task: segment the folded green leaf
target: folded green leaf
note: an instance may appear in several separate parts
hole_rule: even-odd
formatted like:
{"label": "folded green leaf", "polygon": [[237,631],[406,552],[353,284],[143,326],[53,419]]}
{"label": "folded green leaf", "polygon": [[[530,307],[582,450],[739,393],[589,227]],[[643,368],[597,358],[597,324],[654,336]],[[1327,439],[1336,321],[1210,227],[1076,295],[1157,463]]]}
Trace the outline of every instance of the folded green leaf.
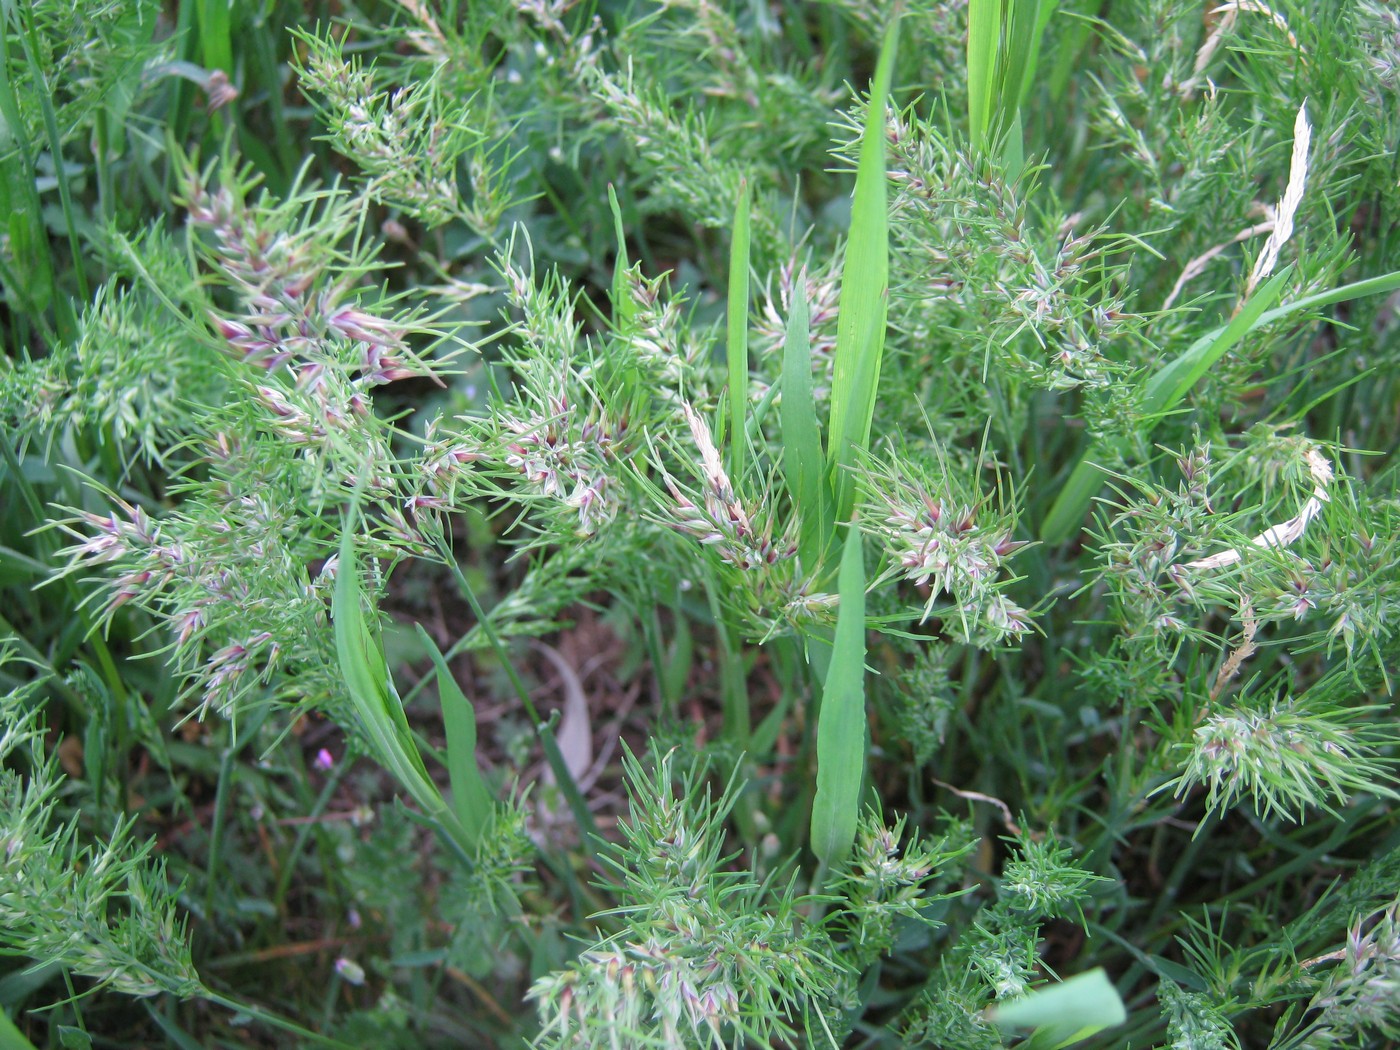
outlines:
{"label": "folded green leaf", "polygon": [[629,266],[623,217],[614,187],[609,183],[608,190],[609,205],[613,216],[617,243],[617,255],[615,260],[611,292],[613,317],[613,324],[621,332],[630,331],[638,309],[628,293],[626,276]]}

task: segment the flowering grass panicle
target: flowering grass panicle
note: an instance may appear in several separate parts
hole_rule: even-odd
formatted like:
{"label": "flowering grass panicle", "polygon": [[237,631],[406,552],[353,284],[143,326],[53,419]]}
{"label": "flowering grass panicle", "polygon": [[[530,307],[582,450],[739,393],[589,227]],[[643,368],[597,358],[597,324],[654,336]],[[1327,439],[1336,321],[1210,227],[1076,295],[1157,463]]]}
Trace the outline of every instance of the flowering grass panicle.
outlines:
{"label": "flowering grass panicle", "polygon": [[362,0],[301,31],[296,3],[38,1],[0,7],[0,908],[0,1043],[375,1046],[1033,1048],[1370,1046],[1396,1037],[1397,732],[1392,700],[1400,610],[1396,291],[1397,18],[1374,1],[1089,3],[471,0]]}

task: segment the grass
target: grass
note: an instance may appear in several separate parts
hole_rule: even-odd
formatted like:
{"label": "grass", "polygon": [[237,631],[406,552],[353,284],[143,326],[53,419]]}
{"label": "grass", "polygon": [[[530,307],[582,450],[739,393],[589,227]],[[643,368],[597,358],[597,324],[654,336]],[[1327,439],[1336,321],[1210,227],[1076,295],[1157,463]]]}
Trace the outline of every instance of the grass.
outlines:
{"label": "grass", "polygon": [[837,585],[841,603],[834,635],[830,662],[823,685],[817,733],[817,780],[812,812],[811,844],[817,859],[827,867],[845,860],[854,842],[867,746],[865,711],[865,575],[862,560],[862,538],[858,529],[848,528]]}
{"label": "grass", "polygon": [[0,6],[0,505],[0,1047],[255,1046],[1172,1048],[1386,1046],[1399,1037],[1394,696],[1400,533],[1396,440],[1397,15],[1371,0],[1203,12],[1200,4],[742,2],[227,4],[39,0]]}
{"label": "grass", "polygon": [[854,477],[860,455],[869,445],[885,343],[889,263],[884,114],[898,48],[899,19],[895,17],[886,33],[870,94],[868,115],[862,135],[852,206],[851,229],[843,263],[841,293],[832,382],[828,447],[836,520],[849,520],[853,507]]}

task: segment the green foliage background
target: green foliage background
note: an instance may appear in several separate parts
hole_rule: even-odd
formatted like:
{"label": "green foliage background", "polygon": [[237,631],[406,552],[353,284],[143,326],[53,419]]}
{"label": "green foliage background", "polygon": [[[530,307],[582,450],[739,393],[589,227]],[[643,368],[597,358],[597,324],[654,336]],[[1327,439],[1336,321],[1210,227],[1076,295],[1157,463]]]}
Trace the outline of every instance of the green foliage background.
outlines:
{"label": "green foliage background", "polygon": [[1400,831],[1395,786],[1400,526],[1400,14],[1382,0],[826,2],[5,0],[0,73],[0,588],[0,1046],[433,1046],[1270,1047],[1382,1046],[1400,1037]]}

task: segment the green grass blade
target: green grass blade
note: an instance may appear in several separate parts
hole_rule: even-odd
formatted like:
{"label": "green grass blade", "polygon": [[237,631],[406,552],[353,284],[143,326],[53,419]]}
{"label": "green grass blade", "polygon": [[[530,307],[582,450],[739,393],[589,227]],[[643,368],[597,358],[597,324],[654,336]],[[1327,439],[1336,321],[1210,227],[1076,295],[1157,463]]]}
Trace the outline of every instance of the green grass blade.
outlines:
{"label": "green grass blade", "polygon": [[154,1023],[162,1030],[168,1041],[168,1045],[175,1050],[201,1050],[201,1043],[174,1020],[155,1009],[149,1000],[143,1000],[142,1003]]}
{"label": "green grass blade", "polygon": [[751,732],[751,718],[747,679],[742,652],[733,642],[729,623],[725,618],[719,600],[719,583],[712,568],[705,569],[705,590],[719,646],[719,681],[722,695],[724,737],[740,750],[747,750]]}
{"label": "green grass blade", "polygon": [[993,117],[994,135],[1001,140],[1001,162],[1008,178],[1014,180],[1019,176],[1024,166],[1024,137],[1021,104],[1029,89],[1039,57],[1040,43],[1045,21],[1040,0],[1010,0],[1007,9],[1003,52],[998,56],[997,91]]}
{"label": "green grass blade", "polygon": [[1060,0],[1035,0],[1030,6],[1034,7],[1031,18],[1026,20],[1032,34],[1028,50],[1023,57],[1023,66],[1019,86],[1019,91],[1014,101],[1018,107],[1024,106],[1029,96],[1031,87],[1040,64],[1041,54],[1045,31],[1059,6]]}
{"label": "green grass blade", "polygon": [[968,36],[966,54],[967,67],[969,136],[975,152],[985,149],[991,125],[994,97],[996,61],[1002,30],[1002,0],[968,0]]}
{"label": "green grass blade", "polygon": [[734,485],[742,484],[748,450],[745,417],[748,405],[749,360],[748,353],[749,262],[750,254],[750,196],[746,180],[741,180],[739,198],[736,205],[729,262],[727,351],[729,400],[731,417],[730,468]]}
{"label": "green grass blade", "polygon": [[866,746],[865,680],[865,581],[861,532],[852,524],[847,533],[838,579],[839,607],[830,665],[824,684],[817,731],[817,776],[811,823],[811,841],[814,854],[826,867],[842,861],[851,848],[856,830]]}
{"label": "green grass blade", "polygon": [[561,752],[550,722],[542,718],[528,690],[515,667],[509,652],[470,583],[449,548],[443,547],[442,553],[449,570],[486,636],[491,647],[537,733],[546,762],[554,774],[556,782],[575,820],[585,849],[592,855],[602,838],[595,820]]}
{"label": "green grass blade", "polygon": [[1008,121],[1019,106],[1031,81],[1038,59],[1040,31],[1043,27],[1040,0],[1010,0],[1007,10],[1005,30],[1005,49],[1002,57],[998,104],[1002,120]]}
{"label": "green grass blade", "polygon": [[[323,1046],[338,1050],[355,1050],[364,1044],[359,1043],[351,1044],[306,1028],[280,1015],[251,1002],[241,1001],[208,989],[201,997],[206,1002],[220,1006],[241,1017],[245,1015],[276,1029],[298,1036],[298,1044],[304,1046]],[[143,1000],[154,1019],[161,1019],[149,1006],[150,1000]]]}
{"label": "green grass blade", "polygon": [[68,242],[73,256],[73,272],[80,300],[85,304],[90,298],[84,264],[84,257],[78,237],[77,222],[68,179],[63,162],[62,141],[53,104],[53,87],[49,84],[38,58],[39,45],[32,12],[19,38],[32,79],[38,87],[37,95],[52,158]]}
{"label": "green grass blade", "polygon": [[1400,271],[1393,272],[1351,283],[1328,291],[1314,294],[1267,311],[1258,320],[1258,326],[1266,325],[1300,311],[1327,306],[1375,294],[1383,294],[1400,289]]}
{"label": "green grass blade", "polygon": [[1090,44],[1093,37],[1094,19],[1088,12],[1097,10],[1097,0],[1091,4],[1081,0],[1076,0],[1064,13],[1069,20],[1066,25],[1063,19],[1057,46],[1047,77],[1050,99],[1057,104],[1063,100],[1073,74],[1083,63],[1085,50]]}
{"label": "green grass blade", "polygon": [[815,573],[823,560],[832,529],[829,492],[826,485],[822,447],[812,387],[809,329],[810,308],[804,294],[797,290],[794,295],[785,335],[781,381],[783,393],[780,408],[782,447],[782,467],[787,487],[800,522],[799,537],[799,555],[804,573]]}
{"label": "green grass blade", "polygon": [[1065,542],[1077,526],[1082,522],[1090,504],[1109,475],[1097,464],[1105,458],[1105,446],[1097,443],[1086,451],[1061,487],[1056,499],[1041,526],[1041,541],[1047,544],[1057,544]]}
{"label": "green grass blade", "polygon": [[[1290,273],[1285,270],[1260,287],[1240,312],[1226,325],[1204,335],[1179,356],[1159,370],[1145,382],[1143,397],[1144,412],[1149,419],[1157,418],[1172,410],[1208,370],[1215,363],[1254,328],[1303,307],[1296,304],[1279,312],[1268,310],[1281,294]],[[1049,545],[1066,541],[1083,518],[1106,476],[1097,463],[1111,458],[1112,446],[1096,445],[1087,450],[1062,487],[1041,528],[1041,539]]]}
{"label": "green grass blade", "polygon": [[0,1050],[35,1050],[34,1045],[26,1039],[19,1029],[3,1010],[0,1010]]}
{"label": "green grass blade", "polygon": [[1142,406],[1148,419],[1160,416],[1174,408],[1217,361],[1260,323],[1262,314],[1278,300],[1291,273],[1287,268],[1262,285],[1233,319],[1225,326],[1198,339],[1184,353],[1154,374],[1145,385]]}
{"label": "green grass blade", "polygon": [[394,702],[386,663],[377,634],[365,617],[362,605],[363,597],[352,533],[348,527],[342,536],[332,611],[339,666],[364,728],[380,757],[392,756],[406,760],[414,775],[426,780],[427,772],[415,748],[400,757],[409,729],[402,706]]}
{"label": "green grass blade", "polygon": [[1038,61],[1043,32],[1058,0],[971,0],[969,7],[969,31],[966,55],[969,87],[968,116],[970,140],[976,153],[995,151],[1008,176],[1014,179],[1022,169],[1024,152],[1020,107],[1028,92]]}
{"label": "green grass blade", "polygon": [[232,76],[234,72],[232,45],[231,5],[225,0],[202,0],[199,6],[199,35],[204,67],[210,71],[221,70]]}
{"label": "green grass blade", "polygon": [[332,609],[333,627],[338,663],[353,707],[373,756],[425,813],[439,823],[465,852],[467,844],[466,834],[428,774],[413,738],[402,704],[392,683],[377,633],[366,619],[354,545],[352,516],[347,520],[341,539]]}
{"label": "green grass blade", "polygon": [[623,216],[614,188],[610,183],[608,187],[609,206],[613,216],[617,243],[617,254],[614,267],[612,293],[613,325],[621,332],[631,331],[637,310],[636,305],[628,293],[626,274],[630,266],[627,251]]}
{"label": "green grass blade", "polygon": [[[16,95],[10,77],[10,32],[0,31],[0,115],[5,131],[0,136],[0,217],[0,235],[8,235],[15,269],[0,259],[0,273],[13,293],[23,297],[25,306],[36,312],[47,309],[54,286],[54,275],[42,215],[42,206],[36,186],[34,163]],[[0,30],[5,30],[11,14],[9,4],[0,5]],[[31,320],[36,324],[46,324],[43,317],[21,318],[17,321]],[[22,285],[16,278],[20,273],[27,277]]]}
{"label": "green grass blade", "polygon": [[880,373],[888,298],[888,227],[886,173],[885,113],[898,41],[898,22],[895,18],[887,32],[877,65],[859,156],[850,231],[843,268],[831,408],[828,454],[836,496],[835,517],[848,521],[854,496],[850,472],[868,443]]}
{"label": "green grass blade", "polygon": [[996,1004],[991,1011],[992,1018],[999,1027],[1038,1029],[1028,1045],[1047,1050],[1056,1050],[1110,1027],[1122,1024],[1128,1016],[1121,997],[1102,969],[1096,968],[1059,983],[1035,990],[1016,1000]]}
{"label": "green grass blade", "polygon": [[476,845],[491,816],[492,797],[476,761],[477,729],[474,708],[457,683],[439,649],[421,625],[414,625],[435,666],[446,739],[446,761],[453,798],[453,807],[471,845]]}

